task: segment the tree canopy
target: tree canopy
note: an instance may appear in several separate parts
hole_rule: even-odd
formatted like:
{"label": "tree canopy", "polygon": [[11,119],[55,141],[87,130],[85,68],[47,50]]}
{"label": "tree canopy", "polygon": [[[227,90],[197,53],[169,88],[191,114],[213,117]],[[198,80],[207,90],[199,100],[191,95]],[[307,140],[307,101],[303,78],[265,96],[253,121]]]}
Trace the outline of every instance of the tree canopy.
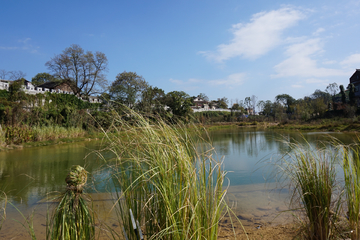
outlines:
{"label": "tree canopy", "polygon": [[135,103],[139,102],[143,91],[150,87],[143,77],[136,74],[136,72],[129,72],[123,71],[125,72],[120,73],[116,76],[116,80],[112,83],[109,90],[110,98],[115,101],[119,102],[131,108],[135,107]]}
{"label": "tree canopy", "polygon": [[165,110],[165,91],[159,88],[150,86],[142,92],[141,101],[139,104],[139,110],[140,110],[145,113],[160,114],[164,112]]}
{"label": "tree canopy", "polygon": [[78,95],[79,94],[89,95],[99,93],[106,85],[105,73],[107,69],[108,61],[104,53],[100,52],[93,53],[90,51],[85,51],[78,45],[74,44],[67,48],[60,54],[56,55],[45,64],[55,77],[68,82],[71,83],[71,87],[74,93]]}
{"label": "tree canopy", "polygon": [[61,81],[61,80],[56,78],[52,75],[48,73],[44,72],[43,73],[39,73],[34,76],[31,81],[34,86],[37,86],[45,83],[48,82]]}
{"label": "tree canopy", "polygon": [[191,111],[192,100],[190,96],[186,93],[182,91],[173,91],[166,94],[166,104],[171,110],[174,115],[179,116],[185,117],[190,114],[192,110]]}

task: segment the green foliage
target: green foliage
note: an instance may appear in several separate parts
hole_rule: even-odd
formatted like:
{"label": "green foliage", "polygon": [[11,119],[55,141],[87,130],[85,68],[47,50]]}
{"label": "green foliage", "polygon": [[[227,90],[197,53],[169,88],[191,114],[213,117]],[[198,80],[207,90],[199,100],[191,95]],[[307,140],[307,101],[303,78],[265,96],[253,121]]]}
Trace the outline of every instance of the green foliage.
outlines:
{"label": "green foliage", "polygon": [[116,80],[112,84],[109,91],[110,96],[112,100],[123,104],[130,108],[134,108],[136,103],[139,101],[142,93],[144,91],[149,87],[148,84],[143,77],[136,74],[136,72],[129,72],[123,71],[125,72],[120,73],[116,76]]}
{"label": "green foliage", "polygon": [[[115,117],[115,121],[120,122],[119,127],[115,127],[109,132],[116,132],[107,136],[112,142],[109,146],[111,151],[116,154],[116,165],[111,165],[110,169],[114,169],[113,178],[118,199],[115,206],[118,211],[119,221],[124,227],[129,239],[137,239],[132,230],[132,224],[128,214],[131,208],[135,218],[142,224],[142,228],[146,234],[146,239],[170,239],[174,240],[193,239],[203,239],[216,240],[218,235],[218,225],[226,205],[224,199],[226,191],[222,190],[225,174],[222,169],[220,163],[212,159],[211,145],[202,152],[198,152],[197,138],[187,132],[186,128],[182,125],[170,126],[159,118],[156,124],[150,124],[148,120],[132,111],[126,113],[134,117],[131,125],[119,117]],[[201,138],[200,132],[196,132],[196,137]]]}
{"label": "green foliage", "polygon": [[24,91],[22,91],[22,87],[24,84],[25,79],[20,79],[15,81],[14,81],[10,84],[9,89],[9,100],[11,101],[15,101],[22,100],[26,99],[26,95]]}
{"label": "green foliage", "polygon": [[359,145],[355,146],[349,147],[337,144],[343,155],[343,165],[345,185],[345,190],[347,205],[347,216],[349,220],[350,228],[352,230],[351,235],[351,240],[356,240],[360,238],[360,168]]}
{"label": "green foliage", "polygon": [[356,102],[355,93],[355,89],[356,91],[354,84],[350,83],[352,84],[349,84],[349,96],[350,104],[351,106],[355,106]]}
{"label": "green foliage", "polygon": [[39,73],[34,76],[31,81],[34,86],[36,86],[49,82],[60,82],[61,80],[48,73],[44,72],[43,73]]}
{"label": "green foliage", "polygon": [[338,88],[340,88],[341,100],[343,104],[346,104],[346,97],[345,90],[343,85],[339,85],[341,86]]}
{"label": "green foliage", "polygon": [[293,194],[291,201],[296,210],[298,207],[298,203],[305,212],[305,219],[298,217],[304,228],[304,234],[306,239],[319,240],[326,240],[331,238],[334,234],[335,222],[339,213],[340,205],[340,198],[335,196],[336,188],[336,165],[337,155],[331,150],[326,150],[326,148],[314,147],[309,144],[301,144],[297,142],[288,144],[291,150],[287,157],[281,165],[281,171],[286,173],[292,184]]}
{"label": "green foliage", "polygon": [[7,99],[9,97],[10,93],[6,90],[0,90],[0,98],[2,98]]}
{"label": "green foliage", "polygon": [[5,128],[5,141],[8,145],[12,143],[15,144],[20,144],[26,142],[33,141],[34,137],[34,135],[33,130],[29,127],[25,125],[21,125],[23,126],[9,126]]}
{"label": "green foliage", "polygon": [[165,95],[164,90],[160,89],[156,87],[152,87],[150,86],[142,92],[142,95],[141,100],[137,107],[139,111],[147,114],[164,115],[165,109]]}
{"label": "green foliage", "polygon": [[191,114],[189,113],[192,113],[191,107],[193,103],[192,104],[192,99],[189,95],[182,91],[173,91],[166,94],[166,98],[165,102],[167,106],[171,109],[172,114],[176,116],[177,118],[181,117],[185,118]]}

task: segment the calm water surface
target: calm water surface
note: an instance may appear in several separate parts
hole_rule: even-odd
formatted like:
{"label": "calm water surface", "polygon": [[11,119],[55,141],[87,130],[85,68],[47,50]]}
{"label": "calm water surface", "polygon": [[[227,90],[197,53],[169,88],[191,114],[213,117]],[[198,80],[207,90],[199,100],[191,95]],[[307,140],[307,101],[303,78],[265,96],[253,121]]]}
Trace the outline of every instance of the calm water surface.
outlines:
{"label": "calm water surface", "polygon": [[[286,221],[287,216],[274,218],[279,212],[286,209],[286,200],[289,195],[287,189],[280,188],[271,175],[274,171],[274,162],[279,155],[286,153],[289,149],[282,141],[292,139],[299,141],[306,140],[311,143],[321,140],[328,140],[330,136],[335,137],[345,144],[352,142],[356,135],[348,133],[305,133],[301,134],[293,132],[259,131],[247,129],[228,129],[224,130],[211,131],[210,135],[219,158],[224,157],[224,169],[228,171],[229,188],[228,201],[245,224],[272,223]],[[104,213],[104,208],[111,206],[110,195],[104,194],[107,183],[108,173],[104,170],[98,170],[104,162],[92,151],[102,147],[101,142],[97,141],[84,142],[6,151],[0,152],[0,189],[6,192],[9,201],[26,215],[35,209],[34,222],[36,233],[42,236],[45,232],[47,205],[43,199],[51,192],[64,190],[65,185],[65,178],[72,165],[81,165],[86,167],[87,171],[91,173],[91,183],[88,189],[96,203],[96,207]],[[0,239],[6,239],[28,237],[26,230],[12,219],[22,219],[14,207],[7,204],[7,218],[0,233]],[[102,217],[111,224],[117,223],[106,210]],[[112,158],[109,154],[106,158]]]}

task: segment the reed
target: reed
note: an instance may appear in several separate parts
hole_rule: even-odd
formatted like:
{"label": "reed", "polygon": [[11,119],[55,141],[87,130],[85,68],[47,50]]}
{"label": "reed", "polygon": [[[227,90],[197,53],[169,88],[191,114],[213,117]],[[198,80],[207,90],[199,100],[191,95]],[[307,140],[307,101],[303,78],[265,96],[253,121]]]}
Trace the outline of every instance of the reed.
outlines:
{"label": "reed", "polygon": [[83,188],[87,179],[87,172],[80,166],[77,165],[72,167],[70,172],[66,179],[67,187],[65,193],[60,197],[60,201],[54,211],[54,213],[51,217],[47,231],[46,238],[51,239],[72,240],[91,239],[95,239],[94,217],[92,213],[89,209],[83,194]]}
{"label": "reed", "polygon": [[[152,125],[147,118],[127,109],[123,116],[116,114],[113,128],[106,134],[110,142],[108,149],[116,154],[116,162],[110,165],[113,172],[113,179],[115,186],[115,195],[117,200],[114,206],[118,214],[120,224],[122,224],[129,239],[138,239],[134,233],[129,213],[131,209],[135,217],[139,222],[144,233],[145,239],[217,239],[218,233],[218,224],[226,204],[224,200],[226,192],[222,187],[226,173],[221,169],[221,163],[214,159],[214,151],[200,136],[200,132],[189,134],[186,127],[180,124],[170,125],[160,119]],[[200,148],[200,142],[204,142]]]}
{"label": "reed", "polygon": [[8,202],[7,196],[5,192],[0,192],[0,231],[2,228],[2,226],[6,218],[6,212],[7,200]]}
{"label": "reed", "polygon": [[36,126],[32,127],[33,132],[35,141],[44,141],[57,139],[62,138],[74,138],[82,136],[86,135],[84,130],[80,128],[70,127],[67,128],[58,126],[44,126],[38,127],[40,126]]}
{"label": "reed", "polygon": [[0,124],[0,146],[2,146],[6,145],[6,143],[5,130],[3,130],[3,128]]}
{"label": "reed", "polygon": [[347,215],[351,231],[351,239],[360,239],[360,161],[359,154],[360,154],[358,145],[348,146],[341,146],[341,151],[343,155],[343,165],[344,175],[345,189],[347,208]]}
{"label": "reed", "polygon": [[312,146],[308,143],[302,144],[297,142],[288,144],[291,150],[287,155],[281,170],[286,173],[291,182],[293,193],[291,200],[293,206],[300,204],[300,208],[305,216],[298,217],[304,228],[304,235],[305,239],[320,240],[330,239],[334,234],[334,225],[340,210],[340,196],[336,190],[336,170],[335,165],[338,158],[337,152],[330,149],[321,144],[318,146]]}

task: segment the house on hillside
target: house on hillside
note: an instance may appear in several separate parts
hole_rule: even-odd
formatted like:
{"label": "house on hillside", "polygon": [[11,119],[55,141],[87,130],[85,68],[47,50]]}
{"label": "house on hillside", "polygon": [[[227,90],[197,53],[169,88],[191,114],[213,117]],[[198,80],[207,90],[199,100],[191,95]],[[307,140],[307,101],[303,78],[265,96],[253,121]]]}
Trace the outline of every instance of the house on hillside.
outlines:
{"label": "house on hillside", "polygon": [[199,97],[193,97],[193,101],[194,105],[192,106],[195,106],[197,108],[203,108],[204,104],[208,104],[208,101],[205,100]]}
{"label": "house on hillside", "polygon": [[57,93],[74,94],[74,93],[70,85],[70,83],[63,81],[57,81],[53,82],[48,82],[37,86],[37,88],[39,92],[43,91],[44,92],[48,91]]}
{"label": "house on hillside", "polygon": [[209,102],[203,99],[198,96],[199,97],[193,97],[193,106],[190,108],[195,109],[199,109],[208,110],[213,109],[208,105],[210,105]]}
{"label": "house on hillside", "polygon": [[12,81],[6,80],[0,80],[0,90],[9,90],[10,82]]}
{"label": "house on hillside", "polygon": [[360,90],[359,92],[360,86],[360,69],[356,69],[356,71],[354,73],[350,78],[350,84],[354,84],[355,88],[355,98],[358,105],[359,105],[360,99]]}
{"label": "house on hillside", "polygon": [[24,80],[24,84],[23,88],[26,92],[26,90],[30,91],[34,91],[36,88],[30,81],[26,80]]}

